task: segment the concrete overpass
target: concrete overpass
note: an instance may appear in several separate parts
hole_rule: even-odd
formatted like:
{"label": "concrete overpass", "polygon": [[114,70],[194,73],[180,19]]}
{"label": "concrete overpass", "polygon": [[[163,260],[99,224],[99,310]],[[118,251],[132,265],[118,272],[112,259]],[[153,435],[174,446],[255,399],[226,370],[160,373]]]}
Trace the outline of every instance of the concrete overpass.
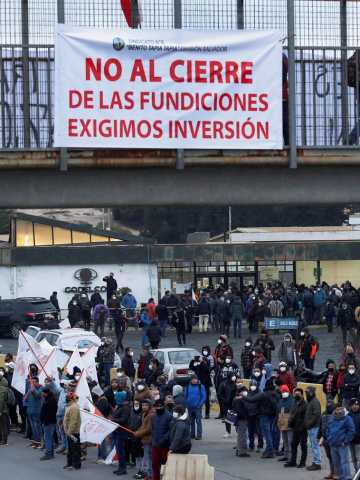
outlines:
{"label": "concrete overpass", "polygon": [[13,151],[0,150],[0,208],[87,207],[96,205],[100,207],[176,205],[183,206],[218,205],[320,204],[351,203],[360,202],[360,149],[349,150],[298,150],[298,169],[288,169],[288,152],[220,152],[188,151],[184,158],[184,170],[176,169],[176,151],[70,151],[61,159],[59,150]]}

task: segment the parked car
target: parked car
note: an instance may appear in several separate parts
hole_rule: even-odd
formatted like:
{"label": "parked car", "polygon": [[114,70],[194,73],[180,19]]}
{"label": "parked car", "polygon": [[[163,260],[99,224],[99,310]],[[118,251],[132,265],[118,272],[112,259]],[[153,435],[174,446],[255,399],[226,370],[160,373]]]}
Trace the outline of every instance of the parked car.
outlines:
{"label": "parked car", "polygon": [[156,359],[164,366],[164,372],[167,376],[169,380],[174,380],[180,384],[187,384],[190,380],[191,375],[193,372],[189,369],[189,365],[192,359],[196,356],[201,356],[201,354],[196,350],[192,348],[175,348],[166,348],[155,350],[151,350],[151,352]]}
{"label": "parked car", "polygon": [[101,345],[101,340],[94,332],[85,330],[80,328],[62,329],[43,330],[31,324],[25,332],[31,335],[38,343],[45,339],[52,346],[56,346],[60,349],[66,352],[73,352],[77,346],[80,351],[85,351],[89,348],[94,345],[98,347]]}
{"label": "parked car", "polygon": [[0,336],[9,336],[14,339],[18,338],[20,329],[26,330],[29,325],[33,325],[43,329],[58,328],[59,322],[58,313],[53,304],[48,299],[40,297],[26,297],[14,299],[4,299],[0,300]]}

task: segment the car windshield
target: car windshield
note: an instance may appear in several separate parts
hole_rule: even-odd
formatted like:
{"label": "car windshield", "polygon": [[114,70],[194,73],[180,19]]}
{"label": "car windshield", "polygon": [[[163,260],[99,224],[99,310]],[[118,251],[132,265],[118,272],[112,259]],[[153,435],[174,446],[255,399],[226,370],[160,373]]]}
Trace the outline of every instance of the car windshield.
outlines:
{"label": "car windshield", "polygon": [[87,339],[82,339],[84,340],[80,340],[77,345],[79,349],[88,348],[89,348],[94,345],[95,345],[91,340]]}
{"label": "car windshield", "polygon": [[28,306],[28,310],[34,313],[40,313],[50,311],[55,311],[55,308],[52,303],[45,299],[42,301],[35,301],[29,302]]}
{"label": "car windshield", "polygon": [[189,364],[192,359],[199,354],[194,350],[188,350],[184,351],[173,351],[168,353],[170,363],[175,365],[182,364]]}

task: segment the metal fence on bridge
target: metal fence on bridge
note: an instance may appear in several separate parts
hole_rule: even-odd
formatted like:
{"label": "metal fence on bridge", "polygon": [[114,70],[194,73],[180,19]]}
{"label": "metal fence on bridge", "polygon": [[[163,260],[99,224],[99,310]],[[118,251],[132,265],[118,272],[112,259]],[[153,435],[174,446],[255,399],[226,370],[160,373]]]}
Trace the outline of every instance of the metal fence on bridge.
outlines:
{"label": "metal fence on bridge", "polygon": [[[142,21],[141,28],[161,29],[175,28],[223,30],[232,29],[277,29],[283,33],[284,54],[288,57],[289,69],[289,101],[284,103],[289,104],[289,143],[294,148],[359,148],[360,86],[360,54],[355,73],[355,86],[351,86],[351,81],[348,76],[348,60],[360,46],[360,0],[140,0]],[[53,144],[54,100],[54,35],[57,22],[83,26],[89,26],[129,28],[122,12],[120,0],[0,0],[0,149],[42,149],[51,148]]]}

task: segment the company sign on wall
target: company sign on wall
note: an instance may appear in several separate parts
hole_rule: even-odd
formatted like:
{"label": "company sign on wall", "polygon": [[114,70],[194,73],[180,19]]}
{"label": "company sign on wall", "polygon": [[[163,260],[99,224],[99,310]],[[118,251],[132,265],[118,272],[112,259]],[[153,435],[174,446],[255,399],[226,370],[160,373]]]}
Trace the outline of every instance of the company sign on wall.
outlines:
{"label": "company sign on wall", "polygon": [[197,31],[175,30],[162,31],[97,29],[58,25],[55,53],[55,147],[136,148],[275,149],[282,148],[282,47],[279,33],[266,31]]}

